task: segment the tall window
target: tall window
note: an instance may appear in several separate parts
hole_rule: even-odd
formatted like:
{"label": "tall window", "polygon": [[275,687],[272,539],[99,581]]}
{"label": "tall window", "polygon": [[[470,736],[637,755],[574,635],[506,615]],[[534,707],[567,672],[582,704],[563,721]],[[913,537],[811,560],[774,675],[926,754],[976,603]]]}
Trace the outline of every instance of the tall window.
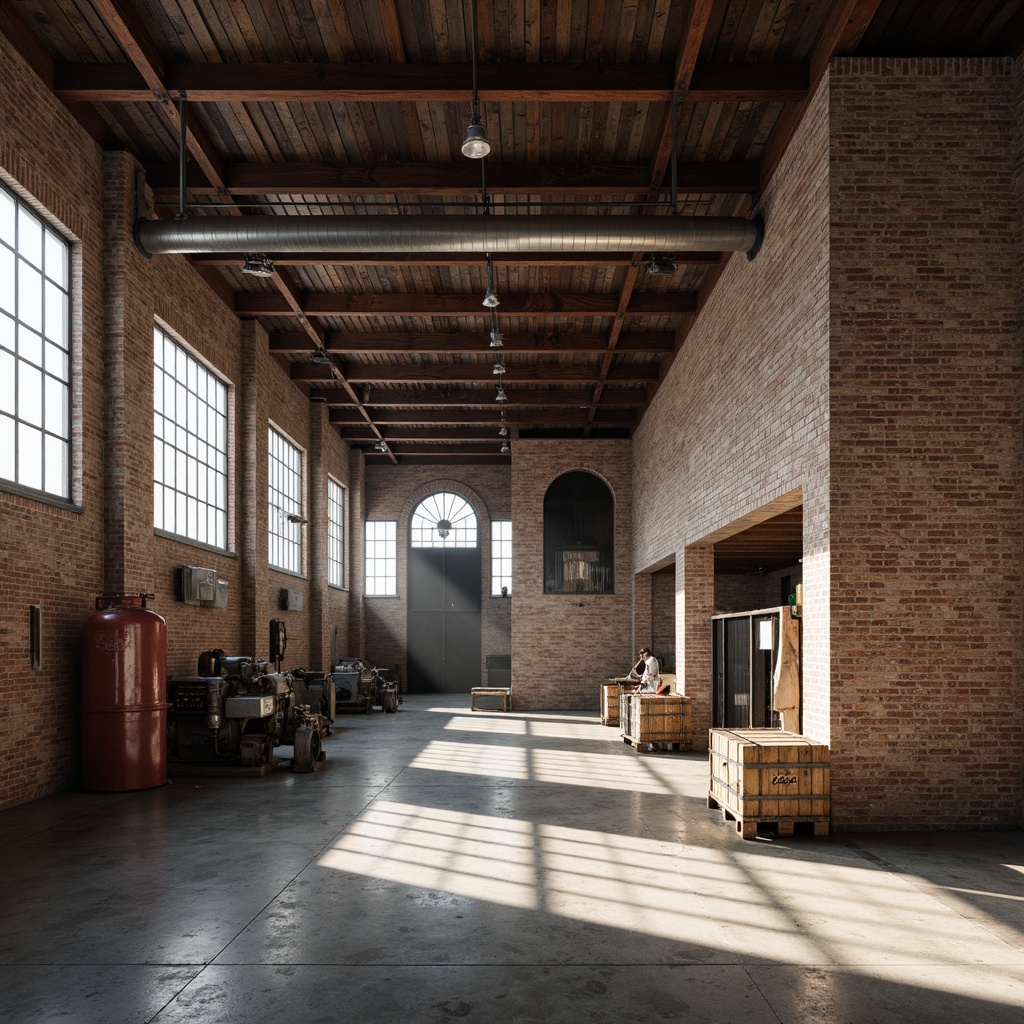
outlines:
{"label": "tall window", "polygon": [[228,387],[183,346],[158,326],[154,330],[154,527],[188,539],[225,549],[228,545]]}
{"label": "tall window", "polygon": [[339,588],[344,586],[344,488],[332,478],[328,477],[328,584]]}
{"label": "tall window", "polygon": [[614,501],[610,490],[600,478],[590,472],[576,471],[563,474],[550,485],[544,499],[544,592],[557,594],[610,593],[614,592]]}
{"label": "tall window", "polygon": [[365,525],[365,594],[371,596],[397,596],[397,525],[396,521],[368,520]]}
{"label": "tall window", "polygon": [[494,520],[491,525],[491,596],[504,596],[511,593],[512,524],[510,520]]}
{"label": "tall window", "polygon": [[273,427],[268,427],[268,455],[269,469],[268,486],[269,508],[268,525],[270,566],[297,574],[303,571],[303,526],[305,519],[302,514],[303,494],[302,451]]}
{"label": "tall window", "polygon": [[477,517],[471,505],[459,495],[449,492],[437,492],[422,500],[410,517],[410,545],[415,548],[428,547],[478,547]]}
{"label": "tall window", "polygon": [[0,184],[0,478],[63,499],[70,498],[70,245],[29,206]]}

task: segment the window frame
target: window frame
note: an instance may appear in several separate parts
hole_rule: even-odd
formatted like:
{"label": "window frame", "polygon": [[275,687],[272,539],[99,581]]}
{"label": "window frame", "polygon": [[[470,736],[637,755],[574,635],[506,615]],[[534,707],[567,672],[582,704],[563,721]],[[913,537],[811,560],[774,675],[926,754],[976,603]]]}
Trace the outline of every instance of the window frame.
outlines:
{"label": "window frame", "polygon": [[[230,552],[232,543],[231,527],[232,479],[231,434],[232,389],[230,383],[167,325],[156,319],[153,330],[154,355],[153,528],[159,534],[219,552]],[[206,507],[206,537],[199,534],[200,507]],[[173,483],[168,484],[168,453],[174,460]],[[173,496],[172,521],[168,521],[167,492]],[[189,521],[191,502],[196,503],[194,529]],[[166,365],[169,348],[175,366]],[[180,488],[178,478],[184,471],[185,485]],[[174,403],[174,410],[168,413],[168,398]],[[211,513],[216,525],[211,538]],[[185,405],[184,414],[179,416],[179,403]],[[202,476],[206,477],[205,488],[201,483]],[[215,393],[211,402],[211,386]]]}
{"label": "window frame", "polygon": [[[364,596],[374,598],[380,597],[389,598],[398,596],[397,575],[398,550],[397,529],[397,520],[379,519],[367,519],[364,528]],[[393,572],[371,573],[371,561],[377,563],[394,564]],[[385,585],[384,590],[370,589],[370,580],[383,580]],[[391,535],[381,538],[370,534],[377,534],[377,527],[385,527],[384,532]],[[384,545],[383,549],[376,549],[371,557],[370,548],[371,543]]]}
{"label": "window frame", "polygon": [[[490,523],[491,546],[491,597],[510,597],[512,593],[512,519],[494,519]],[[507,591],[502,593],[502,586],[507,586]],[[503,572],[503,567],[508,570]]]}
{"label": "window frame", "polygon": [[[7,325],[0,324],[0,401],[6,403],[0,415],[0,488],[54,505],[75,508],[79,432],[75,424],[79,398],[78,333],[74,319],[75,297],[80,287],[76,270],[76,239],[32,197],[19,188],[5,175],[0,173],[0,196],[11,213],[11,235],[0,238],[0,272],[11,285],[9,298],[0,289],[0,301],[4,302],[0,316]],[[33,420],[24,409],[33,382],[38,402],[31,405]],[[21,237],[30,230],[39,239],[36,251]],[[30,478],[22,463],[30,458],[39,475]],[[39,278],[38,300],[29,275]],[[29,446],[30,434],[37,434],[36,444]],[[54,460],[57,464],[56,476],[48,464]],[[22,290],[23,271],[29,284]],[[56,329],[50,322],[51,318],[59,320]],[[10,467],[3,464],[9,453]]]}
{"label": "window frame", "polygon": [[[289,436],[272,422],[268,422],[267,460],[268,480],[268,568],[297,576],[304,576],[306,550],[304,532],[305,518],[305,451]],[[275,561],[276,554],[292,553],[291,562]],[[286,461],[281,455],[290,456]],[[283,488],[290,483],[288,490]],[[280,499],[276,504],[275,497]]]}
{"label": "window frame", "polygon": [[327,534],[327,567],[328,585],[340,589],[345,589],[347,585],[346,573],[347,563],[345,556],[347,500],[346,490],[343,484],[328,475],[327,492],[328,529]]}

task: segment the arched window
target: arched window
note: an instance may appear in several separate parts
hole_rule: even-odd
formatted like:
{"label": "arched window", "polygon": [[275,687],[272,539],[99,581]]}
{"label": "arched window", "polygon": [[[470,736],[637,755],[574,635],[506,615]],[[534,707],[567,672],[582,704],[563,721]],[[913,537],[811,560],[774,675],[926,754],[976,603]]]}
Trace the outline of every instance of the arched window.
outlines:
{"label": "arched window", "polygon": [[477,517],[471,505],[459,495],[449,492],[438,492],[423,499],[413,512],[410,521],[410,546],[415,548],[478,547],[478,526]]}
{"label": "arched window", "polygon": [[592,473],[577,471],[562,475],[550,485],[544,499],[544,593],[612,593],[614,588],[614,501],[608,486]]}

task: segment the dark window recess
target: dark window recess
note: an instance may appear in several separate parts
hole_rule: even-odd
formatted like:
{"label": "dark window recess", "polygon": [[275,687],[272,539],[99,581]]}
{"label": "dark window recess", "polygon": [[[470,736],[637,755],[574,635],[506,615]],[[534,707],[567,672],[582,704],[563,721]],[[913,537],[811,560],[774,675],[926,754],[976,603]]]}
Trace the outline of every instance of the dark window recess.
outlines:
{"label": "dark window recess", "polygon": [[594,474],[575,471],[562,475],[550,485],[544,499],[544,592],[558,594],[589,594],[612,593],[614,589],[614,502],[608,486]]}

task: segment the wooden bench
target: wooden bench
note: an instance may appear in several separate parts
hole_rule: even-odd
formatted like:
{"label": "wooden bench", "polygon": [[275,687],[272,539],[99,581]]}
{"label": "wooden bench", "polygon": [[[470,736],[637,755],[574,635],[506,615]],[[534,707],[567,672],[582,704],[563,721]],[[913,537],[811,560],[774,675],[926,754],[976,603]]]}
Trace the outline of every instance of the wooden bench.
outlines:
{"label": "wooden bench", "polygon": [[471,691],[471,711],[488,710],[507,712],[511,710],[511,688],[505,687],[473,687]]}

